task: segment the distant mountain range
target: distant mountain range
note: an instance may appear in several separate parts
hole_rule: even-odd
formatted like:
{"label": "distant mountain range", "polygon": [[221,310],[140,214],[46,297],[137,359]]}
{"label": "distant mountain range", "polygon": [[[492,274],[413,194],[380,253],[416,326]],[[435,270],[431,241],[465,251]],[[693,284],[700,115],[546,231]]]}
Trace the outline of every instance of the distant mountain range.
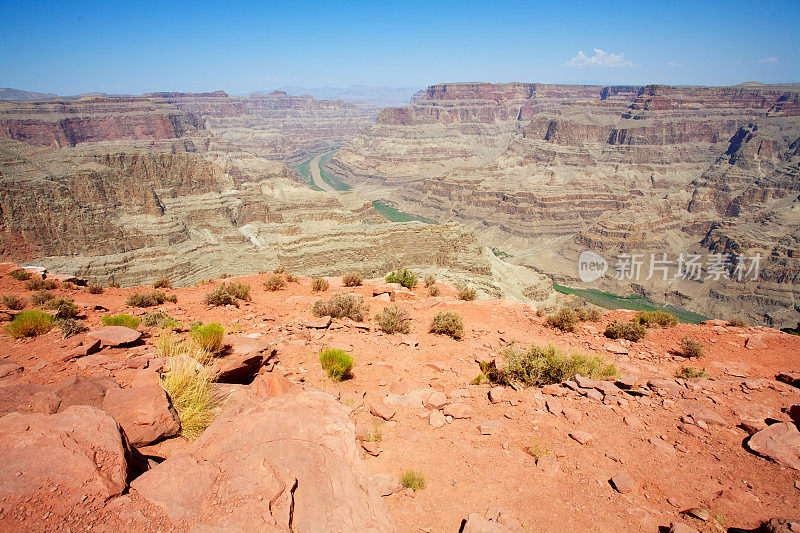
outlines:
{"label": "distant mountain range", "polygon": [[57,95],[53,93],[45,93],[33,92],[10,88],[0,88],[0,100],[15,101],[27,101],[48,99],[57,97]]}
{"label": "distant mountain range", "polygon": [[287,86],[279,89],[291,95],[309,95],[319,100],[340,100],[380,107],[401,106],[408,105],[413,94],[417,92],[420,88],[412,87],[394,87],[355,85],[348,87],[334,87],[308,88]]}

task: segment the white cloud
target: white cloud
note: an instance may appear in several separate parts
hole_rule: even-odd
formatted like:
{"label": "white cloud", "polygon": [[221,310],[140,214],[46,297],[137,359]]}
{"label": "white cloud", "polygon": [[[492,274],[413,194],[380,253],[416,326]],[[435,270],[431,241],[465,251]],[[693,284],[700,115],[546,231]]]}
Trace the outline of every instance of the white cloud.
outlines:
{"label": "white cloud", "polygon": [[763,58],[758,60],[759,63],[777,63],[778,59],[773,56],[769,56],[771,57]]}
{"label": "white cloud", "polygon": [[668,62],[665,64],[669,67],[680,67],[684,66],[680,63],[674,62]]}
{"label": "white cloud", "polygon": [[574,57],[562,65],[565,67],[581,67],[585,66],[608,67],[632,67],[639,66],[624,58],[624,53],[620,52],[619,54],[609,53],[599,49],[594,49],[594,55],[590,56],[586,56],[582,50]]}

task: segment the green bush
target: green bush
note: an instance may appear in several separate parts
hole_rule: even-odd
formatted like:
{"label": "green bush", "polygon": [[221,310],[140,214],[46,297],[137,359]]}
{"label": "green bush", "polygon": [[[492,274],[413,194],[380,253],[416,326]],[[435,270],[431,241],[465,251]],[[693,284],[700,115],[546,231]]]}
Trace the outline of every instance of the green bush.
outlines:
{"label": "green bush", "polygon": [[263,285],[266,290],[272,292],[284,289],[286,285],[286,281],[282,275],[273,275],[265,280]]}
{"label": "green bush", "polygon": [[224,286],[219,286],[205,295],[204,300],[207,305],[217,306],[230,305],[238,306],[238,299],[232,294],[226,290]]}
{"label": "green bush", "polygon": [[703,351],[704,345],[700,342],[693,339],[687,336],[681,339],[681,348],[682,352],[685,357],[700,357],[703,355]]}
{"label": "green bush", "polygon": [[87,288],[87,291],[91,294],[101,294],[105,291],[104,290],[102,286],[98,284],[89,284]]}
{"label": "green bush", "polygon": [[322,367],[326,372],[329,378],[335,381],[339,381],[348,376],[353,365],[353,358],[345,351],[338,349],[327,348],[320,352],[319,359]]}
{"label": "green bush", "polygon": [[82,321],[72,318],[57,318],[54,323],[62,332],[63,337],[67,338],[80,333],[88,329]]}
{"label": "green bush", "polygon": [[40,310],[29,310],[22,311],[16,315],[12,321],[6,326],[6,330],[9,335],[14,338],[34,337],[48,332],[53,327],[54,317]]}
{"label": "green bush", "polygon": [[178,298],[174,295],[166,295],[165,293],[158,291],[151,291],[151,292],[131,294],[126,300],[126,304],[129,306],[142,308],[151,307],[162,304],[168,301],[171,302],[176,302]]}
{"label": "green bush", "polygon": [[464,330],[463,320],[461,316],[454,312],[439,312],[434,315],[430,325],[429,332],[439,334],[448,335],[457,340],[462,338]]}
{"label": "green bush", "polygon": [[676,371],[675,376],[682,379],[694,379],[708,376],[704,369],[698,370],[692,367],[682,366]]}
{"label": "green bush", "polygon": [[664,328],[673,327],[678,324],[678,319],[673,315],[664,311],[657,310],[655,311],[641,311],[634,317],[633,321],[648,328],[655,327],[662,327]]}
{"label": "green bush", "polygon": [[387,306],[379,313],[375,317],[381,329],[388,334],[399,333],[409,333],[411,321],[410,313],[407,309],[394,304]]}
{"label": "green bush", "polygon": [[165,289],[169,289],[173,287],[172,286],[171,281],[167,278],[163,277],[156,280],[153,285],[153,288],[157,289],[161,288]]}
{"label": "green bush", "polygon": [[596,379],[603,379],[617,375],[617,369],[613,364],[607,363],[601,356],[589,356],[585,354],[576,352],[566,352],[551,344],[546,346],[533,345],[526,351],[519,351],[512,345],[503,350],[502,354],[504,358],[503,366],[500,370],[490,363],[479,363],[482,372],[492,381],[504,384],[518,382],[528,386],[540,386],[555,383],[559,383],[574,378],[576,374]]}
{"label": "green bush", "polygon": [[181,323],[176,319],[161,311],[157,311],[153,312],[147,312],[142,319],[142,324],[147,327],[157,327],[163,329],[176,329],[181,327]]}
{"label": "green bush", "polygon": [[363,304],[363,297],[347,293],[337,293],[328,300],[317,300],[312,306],[312,313],[316,316],[329,316],[334,318],[347,317],[355,321],[362,321],[369,308],[368,305]]}
{"label": "green bush", "polygon": [[119,326],[126,327],[130,329],[136,330],[141,322],[139,318],[123,313],[120,314],[101,317],[101,323],[105,326]]}
{"label": "green bush", "polygon": [[409,289],[413,289],[416,285],[418,280],[416,275],[411,271],[405,268],[390,272],[384,280],[389,283],[397,283]]}
{"label": "green bush", "polygon": [[559,329],[566,332],[573,332],[578,321],[578,317],[574,310],[565,307],[560,309],[556,314],[548,316],[546,319],[546,324],[551,327]]}
{"label": "green bush", "polygon": [[473,288],[464,285],[457,288],[458,296],[459,300],[469,301],[474,301],[477,297],[477,291]]}
{"label": "green bush", "polygon": [[223,327],[218,322],[213,322],[205,325],[197,325],[192,327],[191,338],[201,347],[205,350],[211,353],[218,353],[222,345],[222,341],[224,333]]}
{"label": "green bush", "polygon": [[23,281],[29,280],[31,278],[32,274],[22,269],[17,269],[10,272],[9,275],[18,280]]}
{"label": "green bush", "polygon": [[645,337],[646,333],[646,328],[644,324],[631,321],[620,321],[616,320],[608,325],[605,331],[605,336],[612,339],[624,338],[630,341],[636,342]]}
{"label": "green bush", "polygon": [[401,485],[405,488],[409,488],[416,492],[425,488],[427,484],[424,474],[414,470],[409,469],[402,474],[400,478]]}
{"label": "green bush", "polygon": [[27,303],[27,299],[20,298],[14,295],[3,295],[0,299],[0,304],[11,310],[19,310],[24,309]]}
{"label": "green bush", "polygon": [[326,279],[320,278],[316,278],[312,280],[311,288],[313,292],[322,292],[327,291],[329,287],[329,283]]}
{"label": "green bush", "polygon": [[345,287],[352,287],[361,286],[363,283],[363,277],[361,273],[357,271],[353,271],[344,275],[342,279],[343,283]]}
{"label": "green bush", "polygon": [[237,281],[231,281],[222,284],[222,288],[227,292],[239,300],[248,301],[250,300],[250,288],[249,284],[245,284]]}

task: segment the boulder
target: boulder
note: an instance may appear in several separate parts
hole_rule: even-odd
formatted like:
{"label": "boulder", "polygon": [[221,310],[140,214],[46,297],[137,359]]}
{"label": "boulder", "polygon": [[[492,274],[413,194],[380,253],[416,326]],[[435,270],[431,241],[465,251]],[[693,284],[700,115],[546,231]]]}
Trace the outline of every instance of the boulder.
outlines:
{"label": "boulder", "polygon": [[790,372],[781,372],[776,375],[776,380],[800,388],[800,372]]}
{"label": "boulder", "polygon": [[[131,447],[116,421],[107,412],[88,406],[72,406],[57,414],[12,413],[0,418],[0,454],[3,458],[3,467],[0,471],[0,497],[5,507],[30,498],[36,505],[37,497],[51,492],[51,487],[59,486],[58,505],[86,507],[89,502],[100,503],[123,492],[133,478],[147,467],[143,457]],[[43,512],[30,516],[32,527],[36,520],[44,520]]]}
{"label": "boulder", "polygon": [[180,430],[180,421],[178,415],[165,391],[158,385],[147,385],[123,389],[109,389],[103,401],[103,409],[112,415],[123,429],[132,445],[137,446],[147,445],[168,437],[176,436]]}
{"label": "boulder", "polygon": [[368,477],[355,437],[354,425],[348,418],[349,409],[327,394],[312,390],[301,390],[267,398],[247,389],[239,389],[229,398],[225,409],[194,443],[166,460],[135,480],[130,486],[142,498],[164,510],[171,521],[181,529],[228,531],[292,531],[297,532],[342,531],[389,532],[397,530],[390,513]]}
{"label": "boulder", "polygon": [[225,337],[225,342],[227,346],[227,351],[224,356],[217,359],[218,371],[216,379],[219,383],[250,384],[263,366],[276,357],[278,351],[265,342],[239,335],[233,335]]}
{"label": "boulder", "polygon": [[122,326],[106,326],[97,330],[90,331],[88,334],[89,337],[100,340],[103,346],[109,346],[113,347],[131,344],[139,340],[143,336],[141,332]]}
{"label": "boulder", "polygon": [[800,471],[800,431],[791,421],[773,424],[751,436],[747,443],[748,449],[783,466]]}
{"label": "boulder", "polygon": [[635,483],[628,473],[623,472],[613,476],[610,480],[610,482],[616,491],[623,494],[628,493],[633,491],[636,487]]}
{"label": "boulder", "polygon": [[402,486],[397,477],[391,474],[386,473],[382,474],[374,474],[369,476],[379,495],[384,496],[388,496],[402,489]]}
{"label": "boulder", "polygon": [[74,405],[88,405],[102,409],[104,399],[107,392],[112,389],[119,389],[119,385],[112,379],[107,377],[85,376],[72,376],[53,386],[52,394],[57,401],[56,411],[62,411],[68,407]]}

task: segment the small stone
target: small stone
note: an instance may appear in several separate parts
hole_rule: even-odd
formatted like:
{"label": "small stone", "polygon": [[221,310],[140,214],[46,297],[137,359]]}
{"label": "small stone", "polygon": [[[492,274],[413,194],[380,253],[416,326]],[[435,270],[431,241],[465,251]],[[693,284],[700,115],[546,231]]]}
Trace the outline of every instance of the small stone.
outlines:
{"label": "small stone", "polygon": [[497,433],[501,427],[501,423],[498,421],[490,421],[488,420],[481,423],[479,427],[481,435],[493,435]]}
{"label": "small stone", "polygon": [[541,393],[545,394],[558,397],[562,397],[567,394],[567,390],[557,385],[551,384],[550,385],[546,385],[541,388]]}
{"label": "small stone", "polygon": [[669,533],[698,533],[697,530],[683,523],[679,522],[674,522],[670,524]]}
{"label": "small stone", "polygon": [[378,456],[380,453],[380,448],[377,442],[371,441],[361,441],[361,445],[364,450],[369,454],[373,456]]}
{"label": "small stone", "polygon": [[610,481],[612,485],[616,491],[623,494],[631,492],[636,488],[636,486],[632,478],[627,473],[623,472],[612,477]]}
{"label": "small stone", "polygon": [[628,374],[624,374],[617,379],[616,383],[620,388],[627,389],[633,389],[639,385],[639,377],[634,375]]}
{"label": "small stone", "polygon": [[561,402],[557,400],[551,398],[546,400],[546,407],[548,411],[552,414],[557,415],[561,414],[563,412],[563,408]]}
{"label": "small stone", "polygon": [[626,424],[630,427],[635,430],[640,430],[645,428],[643,424],[638,417],[632,415],[628,415],[623,419]]}
{"label": "small stone", "polygon": [[489,392],[489,399],[492,404],[495,404],[503,402],[507,400],[506,396],[506,392],[504,387],[499,386],[497,387],[493,387]]}
{"label": "small stone", "polygon": [[709,521],[712,517],[710,511],[704,508],[694,507],[680,512],[681,513],[698,519],[702,521]]}
{"label": "small stone", "polygon": [[401,490],[402,486],[397,477],[391,474],[386,473],[382,474],[374,474],[369,477],[375,487],[379,495],[384,496],[388,496]]}
{"label": "small stone", "polygon": [[569,436],[580,444],[584,445],[593,440],[593,435],[587,432],[583,431],[577,431],[569,433]]}
{"label": "small stone", "polygon": [[586,391],[586,397],[592,399],[596,401],[601,402],[603,401],[603,394],[598,391],[594,389],[593,389]]}
{"label": "small stone", "polygon": [[382,404],[373,404],[370,408],[370,413],[378,417],[388,421],[392,419],[395,415],[396,411],[388,405]]}
{"label": "small stone", "polygon": [[101,341],[104,346],[120,346],[133,343],[139,340],[143,336],[141,332],[122,326],[107,326],[96,330],[89,332],[89,336]]}
{"label": "small stone", "polygon": [[429,422],[431,426],[435,428],[439,428],[443,426],[446,422],[445,416],[441,412],[437,410],[430,413]]}
{"label": "small stone", "polygon": [[721,417],[712,411],[705,409],[699,409],[691,412],[691,417],[694,419],[695,423],[702,421],[709,425],[728,426],[729,424]]}
{"label": "small stone", "polygon": [[434,391],[436,392],[431,393],[428,397],[424,402],[425,407],[429,409],[433,409],[438,410],[444,407],[448,402],[448,400],[445,394],[439,391]]}
{"label": "small stone", "polygon": [[536,464],[542,472],[548,475],[554,475],[558,473],[560,469],[560,465],[557,459],[553,457],[548,456],[544,456],[536,459]]}
{"label": "small stone", "polygon": [[568,407],[564,407],[562,411],[563,414],[566,419],[573,422],[580,422],[582,418],[582,415],[580,411],[576,409]]}
{"label": "small stone", "polygon": [[473,409],[469,405],[461,403],[457,403],[453,404],[450,404],[444,407],[443,414],[447,416],[451,416],[456,419],[467,419],[473,417]]}

